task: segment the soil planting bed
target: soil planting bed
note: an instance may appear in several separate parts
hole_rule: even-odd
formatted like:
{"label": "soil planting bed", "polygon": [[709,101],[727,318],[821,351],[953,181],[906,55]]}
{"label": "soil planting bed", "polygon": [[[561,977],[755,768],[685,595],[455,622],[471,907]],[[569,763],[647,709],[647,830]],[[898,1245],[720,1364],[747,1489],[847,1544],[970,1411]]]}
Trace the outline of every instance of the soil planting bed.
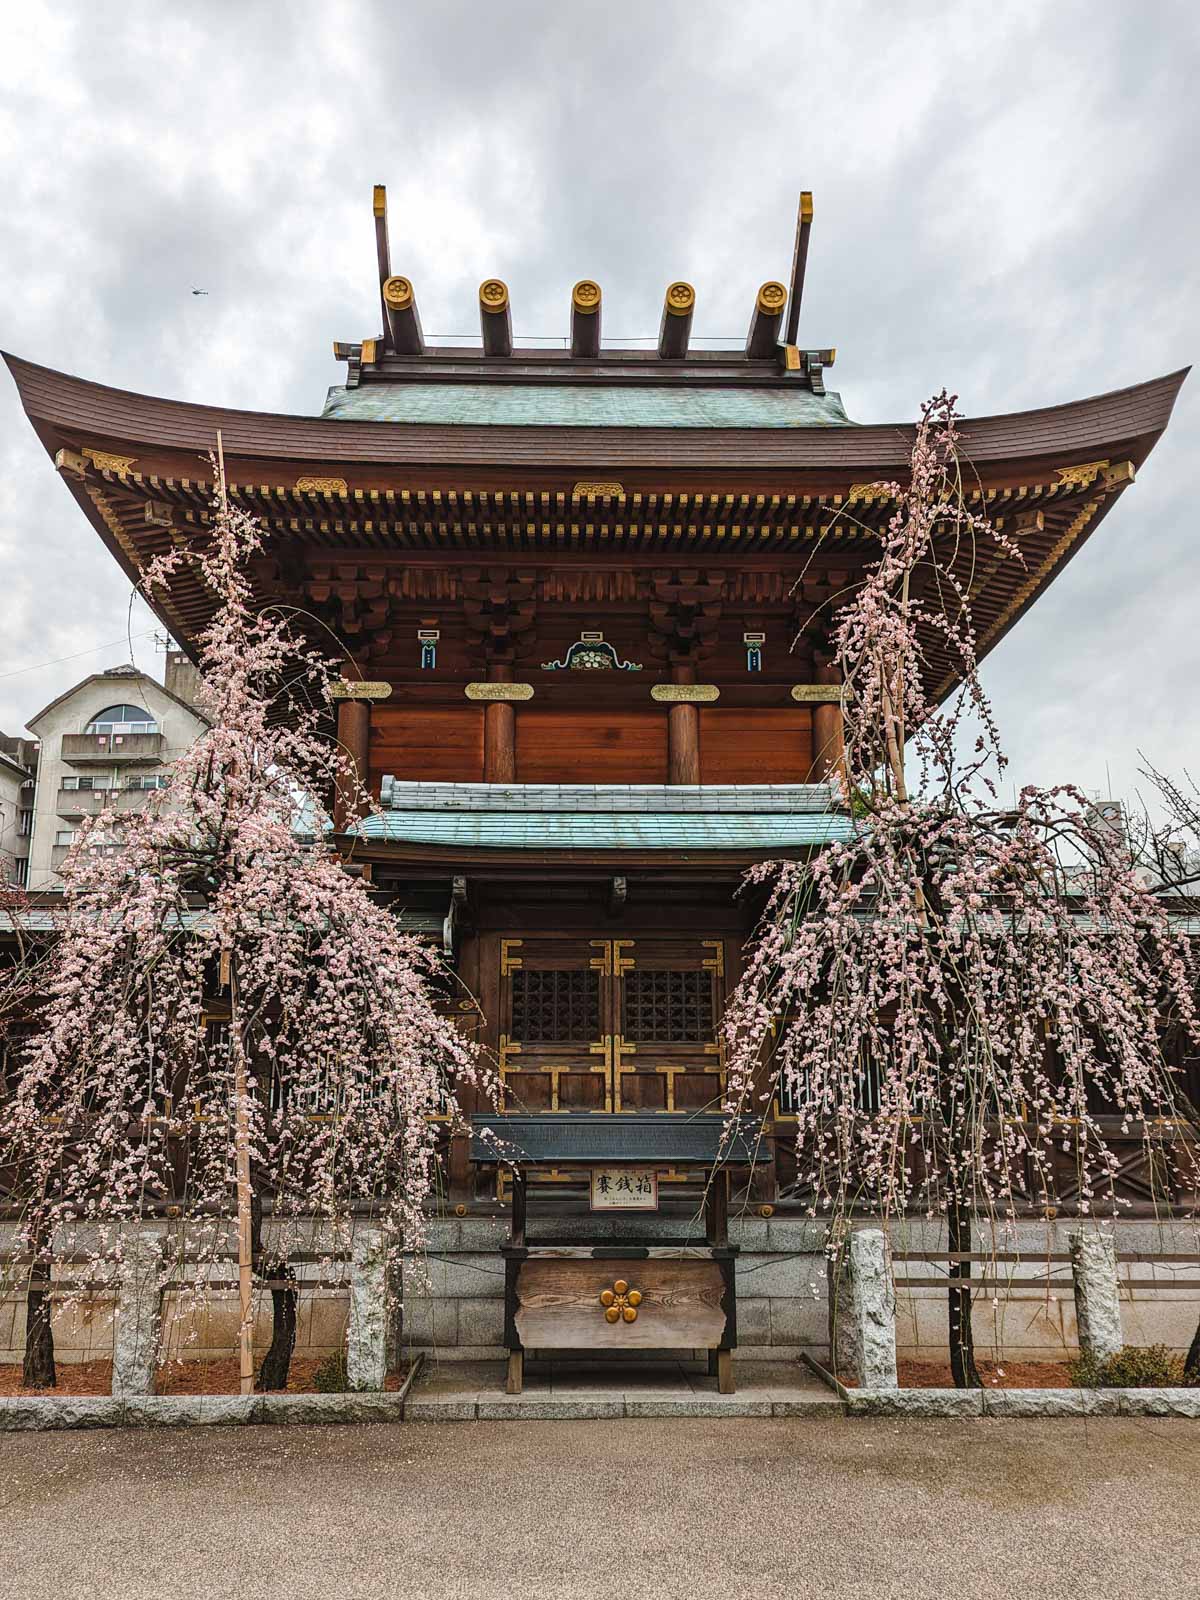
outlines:
{"label": "soil planting bed", "polygon": [[[1017,1389],[1044,1388],[1073,1388],[1073,1383],[1067,1362],[1033,1361],[991,1361],[977,1358],[976,1363],[984,1388]],[[897,1361],[899,1388],[954,1388],[950,1362],[924,1361],[902,1358]],[[847,1387],[857,1387],[855,1380],[843,1380]]]}
{"label": "soil planting bed", "polygon": [[[157,1373],[156,1392],[161,1395],[237,1395],[240,1391],[239,1363],[235,1356],[208,1361],[170,1362]],[[57,1383],[54,1389],[28,1389],[21,1386],[22,1368],[20,1364],[0,1364],[0,1396],[44,1395],[49,1396],[105,1396],[111,1392],[111,1361],[104,1360],[76,1364],[58,1363]],[[313,1377],[323,1362],[318,1358],[292,1360],[286,1394],[316,1393]],[[406,1380],[407,1368],[387,1374],[385,1385],[386,1392],[397,1392]]]}

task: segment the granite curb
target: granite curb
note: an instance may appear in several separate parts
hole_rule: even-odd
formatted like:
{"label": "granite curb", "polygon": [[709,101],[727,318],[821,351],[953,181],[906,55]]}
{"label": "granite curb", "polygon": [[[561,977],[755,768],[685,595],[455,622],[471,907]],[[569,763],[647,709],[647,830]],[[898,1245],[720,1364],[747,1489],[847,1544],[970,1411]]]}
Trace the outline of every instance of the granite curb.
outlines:
{"label": "granite curb", "polygon": [[401,1388],[394,1392],[224,1395],[58,1396],[51,1395],[0,1397],[0,1431],[56,1431],[70,1429],[130,1427],[179,1427],[229,1425],[281,1425],[396,1423],[402,1422],[409,1391],[423,1364],[423,1355],[417,1354]]}

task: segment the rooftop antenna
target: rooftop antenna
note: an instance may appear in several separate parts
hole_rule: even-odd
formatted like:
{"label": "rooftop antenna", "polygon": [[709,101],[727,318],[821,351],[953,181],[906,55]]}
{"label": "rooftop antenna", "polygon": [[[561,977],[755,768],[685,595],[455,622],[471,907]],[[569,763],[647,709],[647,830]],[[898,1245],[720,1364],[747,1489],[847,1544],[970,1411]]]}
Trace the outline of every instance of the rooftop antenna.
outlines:
{"label": "rooftop antenna", "polygon": [[791,280],[791,284],[784,341],[788,345],[796,346],[813,212],[812,191],[802,191],[800,196]]}

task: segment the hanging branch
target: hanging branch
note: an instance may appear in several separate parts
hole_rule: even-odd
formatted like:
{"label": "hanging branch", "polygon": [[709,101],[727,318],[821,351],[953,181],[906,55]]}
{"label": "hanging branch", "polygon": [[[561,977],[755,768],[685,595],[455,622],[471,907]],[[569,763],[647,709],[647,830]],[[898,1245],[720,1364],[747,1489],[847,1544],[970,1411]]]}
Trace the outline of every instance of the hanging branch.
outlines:
{"label": "hanging branch", "polygon": [[[1163,1146],[1155,1120],[1177,1111],[1178,1074],[1160,1048],[1160,1025],[1168,1011],[1193,1038],[1197,1032],[1194,956],[1122,841],[1100,826],[1079,789],[1026,787],[1008,809],[997,798],[1006,760],[978,669],[967,572],[980,545],[1020,562],[1020,548],[966,504],[953,399],[943,393],[923,408],[906,485],[890,485],[895,505],[878,560],[838,618],[835,640],[843,676],[849,837],[807,860],[761,864],[749,877],[769,886],[769,902],[726,1016],[730,1114],[757,1108],[756,1074],[765,1058],[771,1087],[795,1105],[800,1182],[813,1212],[831,1212],[838,1225],[856,1208],[889,1220],[913,1209],[948,1220],[950,1250],[968,1252],[972,1217],[1001,1220],[1059,1204],[1064,1175],[1078,1184],[1080,1212],[1117,1214],[1118,1159],[1096,1106],[1113,1108],[1125,1138],[1141,1134],[1165,1183],[1186,1190],[1194,1181],[1195,1149],[1185,1141]],[[950,1348],[957,1383],[976,1382],[970,1339],[969,1263],[954,1263]],[[934,639],[953,660],[961,687],[945,708],[929,699],[923,681],[924,641]]]}

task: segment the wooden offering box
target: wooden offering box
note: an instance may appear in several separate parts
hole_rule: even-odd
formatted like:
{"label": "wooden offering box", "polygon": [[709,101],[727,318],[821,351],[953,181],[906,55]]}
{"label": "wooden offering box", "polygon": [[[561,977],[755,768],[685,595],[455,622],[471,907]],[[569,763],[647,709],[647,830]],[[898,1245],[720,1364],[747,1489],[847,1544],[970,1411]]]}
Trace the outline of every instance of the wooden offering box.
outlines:
{"label": "wooden offering box", "polygon": [[[531,1117],[499,1116],[475,1118],[472,1160],[510,1165],[513,1175],[511,1233],[502,1250],[506,1266],[505,1319],[509,1393],[521,1392],[526,1350],[562,1350],[604,1356],[613,1352],[706,1349],[721,1393],[733,1392],[732,1352],[736,1345],[735,1247],[728,1243],[728,1163],[750,1162],[752,1132],[740,1131],[722,1143],[725,1124],[721,1116],[667,1117],[659,1116],[562,1114]],[[532,1169],[590,1169],[593,1210],[621,1216],[618,1237],[598,1235],[595,1241],[528,1237],[525,1178]],[[705,1238],[665,1238],[647,1228],[640,1197],[657,1193],[656,1172],[668,1168],[705,1175]]]}

